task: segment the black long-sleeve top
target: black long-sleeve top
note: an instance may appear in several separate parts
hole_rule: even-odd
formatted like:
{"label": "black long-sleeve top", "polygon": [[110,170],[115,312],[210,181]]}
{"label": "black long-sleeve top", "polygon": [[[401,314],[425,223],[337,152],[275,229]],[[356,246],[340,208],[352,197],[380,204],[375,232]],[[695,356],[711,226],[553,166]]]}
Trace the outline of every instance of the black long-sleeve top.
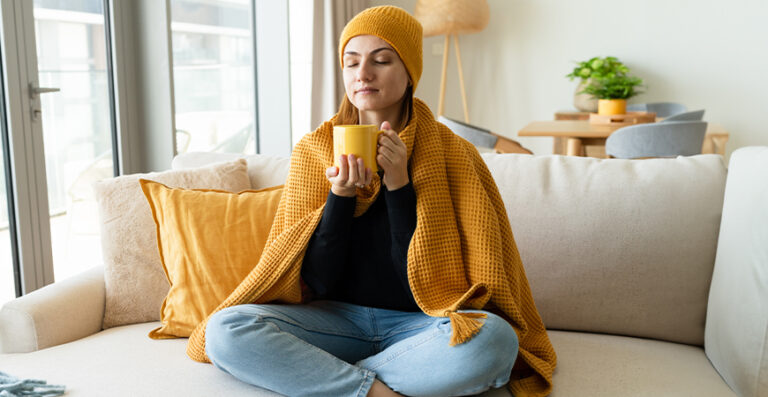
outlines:
{"label": "black long-sleeve top", "polygon": [[365,306],[404,311],[418,311],[408,282],[407,271],[407,251],[416,226],[416,196],[411,182],[400,188],[389,192],[383,185],[377,198],[365,213],[357,218],[353,217],[357,197],[342,197],[329,192],[321,220],[308,244],[301,271],[304,282],[314,291],[316,298],[335,300]]}

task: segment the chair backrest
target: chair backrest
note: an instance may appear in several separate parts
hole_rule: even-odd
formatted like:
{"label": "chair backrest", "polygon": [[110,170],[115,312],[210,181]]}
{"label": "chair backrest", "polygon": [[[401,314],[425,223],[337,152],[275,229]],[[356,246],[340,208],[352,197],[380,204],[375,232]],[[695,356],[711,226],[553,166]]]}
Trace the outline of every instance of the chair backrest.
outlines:
{"label": "chair backrest", "polygon": [[672,122],[641,124],[620,128],[611,134],[606,141],[606,154],[616,158],[630,159],[635,158],[688,156],[701,154],[702,145],[706,131],[707,123],[702,121],[670,121]]}
{"label": "chair backrest", "polygon": [[652,112],[656,113],[657,117],[661,117],[665,118],[678,113],[686,112],[687,110],[686,106],[682,104],[670,102],[654,102],[650,103],[631,104],[627,106],[627,111],[639,111]]}
{"label": "chair backrest", "polygon": [[494,148],[498,139],[496,136],[492,135],[490,131],[476,126],[460,122],[443,116],[439,116],[438,121],[444,124],[456,134],[460,136],[476,146],[487,148]]}
{"label": "chair backrest", "polygon": [[691,111],[680,113],[675,114],[664,119],[662,122],[677,121],[702,121],[705,111],[706,110],[701,110]]}

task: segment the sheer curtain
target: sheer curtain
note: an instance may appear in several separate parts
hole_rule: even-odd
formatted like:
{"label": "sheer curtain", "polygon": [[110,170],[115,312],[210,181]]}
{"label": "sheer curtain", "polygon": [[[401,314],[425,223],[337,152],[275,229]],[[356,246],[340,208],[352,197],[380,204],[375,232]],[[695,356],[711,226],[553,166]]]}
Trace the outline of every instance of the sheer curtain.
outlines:
{"label": "sheer curtain", "polygon": [[345,92],[339,63],[338,50],[338,40],[346,23],[358,13],[368,7],[368,0],[313,0],[313,40],[312,47],[313,51],[312,62],[310,121],[312,130],[336,113]]}

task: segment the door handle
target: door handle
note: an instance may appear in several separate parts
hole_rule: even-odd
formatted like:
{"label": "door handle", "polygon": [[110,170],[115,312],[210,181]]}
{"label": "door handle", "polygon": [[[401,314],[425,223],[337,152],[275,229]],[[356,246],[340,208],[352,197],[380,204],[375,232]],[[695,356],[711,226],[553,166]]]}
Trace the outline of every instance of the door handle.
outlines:
{"label": "door handle", "polygon": [[40,94],[56,92],[60,92],[60,88],[50,87],[39,87],[34,83],[29,83],[29,89],[30,97],[31,99],[35,99]]}
{"label": "door handle", "polygon": [[60,92],[60,88],[50,87],[39,87],[34,83],[29,83],[29,95],[31,100],[30,107],[30,113],[32,121],[39,121],[41,114],[40,103],[38,99],[40,94],[56,92]]}

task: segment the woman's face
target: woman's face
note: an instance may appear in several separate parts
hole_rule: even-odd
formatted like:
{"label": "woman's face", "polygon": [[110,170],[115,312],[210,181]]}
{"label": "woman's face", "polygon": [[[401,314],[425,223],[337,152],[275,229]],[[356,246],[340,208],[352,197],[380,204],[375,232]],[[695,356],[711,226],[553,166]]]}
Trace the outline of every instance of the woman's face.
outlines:
{"label": "woman's face", "polygon": [[372,111],[385,110],[399,104],[403,98],[409,82],[409,77],[405,66],[394,49],[385,41],[378,37],[370,35],[355,36],[348,41],[344,50],[343,61],[343,76],[346,94],[353,105],[361,111]]}

